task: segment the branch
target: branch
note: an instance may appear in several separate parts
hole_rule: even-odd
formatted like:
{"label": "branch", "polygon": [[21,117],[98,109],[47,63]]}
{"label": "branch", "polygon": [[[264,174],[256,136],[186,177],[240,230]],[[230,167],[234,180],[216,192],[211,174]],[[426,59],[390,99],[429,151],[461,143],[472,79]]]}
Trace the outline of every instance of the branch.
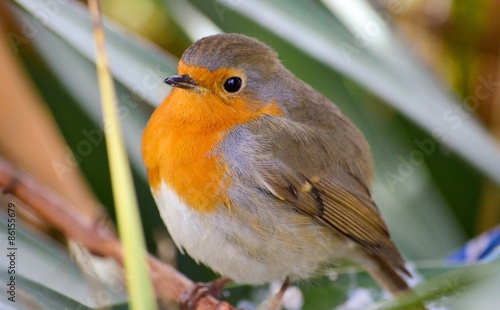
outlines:
{"label": "branch", "polygon": [[[4,188],[3,193],[11,193],[24,203],[26,207],[50,225],[59,230],[68,238],[75,240],[94,254],[115,259],[118,263],[122,264],[123,258],[121,245],[115,234],[103,226],[97,225],[79,213],[66,201],[54,192],[38,183],[31,177],[14,168],[0,156],[0,188]],[[186,292],[193,289],[194,283],[171,266],[160,261],[149,253],[147,258],[150,269],[150,276],[153,282],[157,297],[162,300],[179,301],[181,296]],[[211,309],[228,310],[235,309],[226,302],[221,302],[211,296],[207,296],[200,299],[195,310],[207,310]]]}

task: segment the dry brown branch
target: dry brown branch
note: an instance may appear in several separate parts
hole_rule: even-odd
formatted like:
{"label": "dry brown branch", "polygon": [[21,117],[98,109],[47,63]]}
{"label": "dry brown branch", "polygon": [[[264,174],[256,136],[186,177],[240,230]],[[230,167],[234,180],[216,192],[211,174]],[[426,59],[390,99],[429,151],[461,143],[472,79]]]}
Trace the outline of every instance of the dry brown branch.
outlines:
{"label": "dry brown branch", "polygon": [[[112,258],[122,264],[122,247],[116,236],[105,227],[97,225],[79,214],[74,207],[68,207],[69,203],[54,192],[38,183],[31,177],[14,168],[0,156],[0,188],[3,188],[3,192],[12,194],[25,204],[27,208],[53,227],[59,230],[68,238],[74,239],[89,250],[93,254]],[[150,269],[150,275],[154,285],[157,297],[162,300],[173,300],[178,301],[183,293],[194,286],[193,282],[180,273],[173,267],[162,262],[148,254],[148,261]],[[226,302],[221,302],[210,296],[201,298],[196,308],[198,310],[219,309],[234,309]]]}

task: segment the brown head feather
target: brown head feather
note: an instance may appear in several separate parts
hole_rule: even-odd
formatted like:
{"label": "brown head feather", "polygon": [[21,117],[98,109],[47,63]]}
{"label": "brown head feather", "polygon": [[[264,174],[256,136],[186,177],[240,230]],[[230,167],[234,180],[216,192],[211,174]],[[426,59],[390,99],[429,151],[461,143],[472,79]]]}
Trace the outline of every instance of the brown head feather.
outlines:
{"label": "brown head feather", "polygon": [[181,59],[185,64],[193,66],[202,67],[214,71],[221,68],[256,69],[268,73],[275,71],[273,68],[277,69],[280,65],[277,59],[277,54],[270,47],[255,39],[239,34],[220,34],[209,36],[199,40],[189,47],[184,53]]}

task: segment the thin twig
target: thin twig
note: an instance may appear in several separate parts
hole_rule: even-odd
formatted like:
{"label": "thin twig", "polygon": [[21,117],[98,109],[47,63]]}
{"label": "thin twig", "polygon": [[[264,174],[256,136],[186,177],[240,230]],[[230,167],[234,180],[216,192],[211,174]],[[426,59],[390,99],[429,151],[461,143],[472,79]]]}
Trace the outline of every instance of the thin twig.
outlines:
{"label": "thin twig", "polygon": [[[25,204],[25,206],[47,223],[60,231],[68,238],[75,240],[95,255],[113,258],[122,265],[122,247],[116,236],[104,226],[97,225],[80,214],[61,197],[51,190],[41,185],[32,178],[16,169],[0,156],[0,188],[4,188],[3,192],[12,194]],[[194,286],[193,282],[171,266],[160,261],[149,253],[147,258],[150,269],[150,275],[154,285],[157,297],[163,300],[178,301],[182,294]],[[226,302],[221,302],[211,296],[207,296],[200,299],[195,310],[206,310],[210,309],[225,310],[235,309]]]}

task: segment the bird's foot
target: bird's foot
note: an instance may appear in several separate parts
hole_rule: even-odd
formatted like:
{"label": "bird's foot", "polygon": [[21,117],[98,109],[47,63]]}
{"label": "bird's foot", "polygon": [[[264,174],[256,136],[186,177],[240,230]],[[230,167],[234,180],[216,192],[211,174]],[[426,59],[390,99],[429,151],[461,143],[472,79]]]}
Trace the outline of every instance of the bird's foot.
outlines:
{"label": "bird's foot", "polygon": [[190,289],[183,294],[180,298],[180,306],[182,310],[190,310],[195,309],[199,300],[208,295],[210,295],[218,299],[219,299],[224,286],[231,280],[226,277],[221,277],[209,283],[197,283]]}

